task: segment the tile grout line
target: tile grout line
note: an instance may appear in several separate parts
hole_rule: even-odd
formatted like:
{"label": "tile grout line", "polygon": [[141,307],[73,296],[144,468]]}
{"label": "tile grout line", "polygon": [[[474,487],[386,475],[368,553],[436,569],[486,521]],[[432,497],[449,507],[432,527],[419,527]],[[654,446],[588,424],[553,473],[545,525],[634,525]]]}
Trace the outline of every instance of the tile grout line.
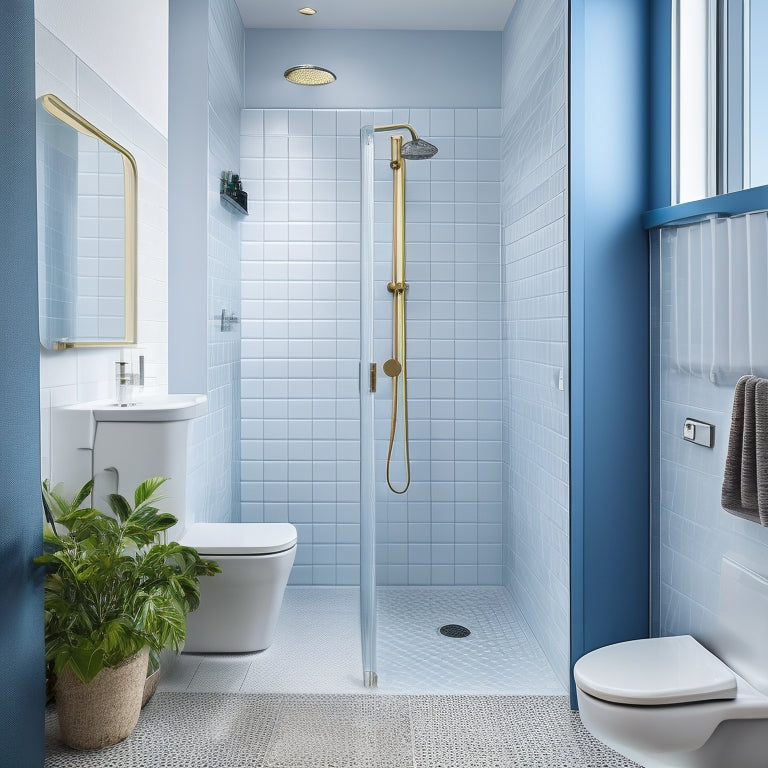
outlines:
{"label": "tile grout line", "polygon": [[190,687],[199,669],[203,659],[199,659],[193,671],[188,680],[187,684],[183,690],[185,692],[191,692]]}
{"label": "tile grout line", "polygon": [[254,662],[250,661],[246,670],[241,679],[237,692],[238,695],[243,695],[242,689],[245,684],[251,668]]}

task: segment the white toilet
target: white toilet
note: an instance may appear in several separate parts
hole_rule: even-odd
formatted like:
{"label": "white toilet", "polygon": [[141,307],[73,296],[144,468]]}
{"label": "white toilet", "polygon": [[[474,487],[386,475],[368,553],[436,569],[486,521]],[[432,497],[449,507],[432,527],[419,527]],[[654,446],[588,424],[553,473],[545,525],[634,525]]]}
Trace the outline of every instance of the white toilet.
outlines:
{"label": "white toilet", "polygon": [[271,645],[277,624],[283,595],[295,557],[297,540],[297,529],[290,523],[198,523],[187,527],[179,543],[194,547],[205,557],[217,561],[223,572],[212,578],[202,578],[200,584],[200,607],[188,615],[184,652],[246,652],[263,650]]}
{"label": "white toilet", "polygon": [[768,764],[768,581],[726,558],[722,560],[718,624],[708,650],[690,635],[629,641],[593,650],[577,661],[574,670],[580,716],[586,728],[603,742],[646,768],[766,768]]}
{"label": "white toilet", "polygon": [[169,531],[169,538],[197,549],[204,557],[218,561],[223,573],[200,579],[200,608],[188,615],[185,652],[241,652],[262,650],[271,644],[296,551],[297,531],[290,523],[188,523],[186,517],[188,431],[190,421],[206,412],[205,395],[167,395],[144,398],[140,405],[120,408],[108,401],[87,403],[53,409],[52,419],[51,483],[65,482],[65,491],[71,495],[94,476],[94,505],[106,509],[103,499],[107,493],[119,492],[130,499],[137,484],[152,476],[168,477],[160,489],[163,510],[174,514],[180,522]]}

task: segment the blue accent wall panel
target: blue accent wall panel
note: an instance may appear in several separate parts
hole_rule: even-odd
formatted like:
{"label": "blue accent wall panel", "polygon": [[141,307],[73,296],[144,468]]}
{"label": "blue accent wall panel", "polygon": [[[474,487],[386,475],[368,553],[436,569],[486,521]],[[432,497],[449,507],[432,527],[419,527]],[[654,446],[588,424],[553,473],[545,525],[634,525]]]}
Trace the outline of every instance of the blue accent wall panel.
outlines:
{"label": "blue accent wall panel", "polygon": [[34,8],[32,0],[5,0],[0,7],[0,177],[6,182],[0,188],[0,394],[0,570],[0,764],[30,768],[43,765],[45,680],[42,592],[41,574],[31,560],[42,550],[42,515],[40,498],[39,355],[37,287],[37,257],[34,66]]}
{"label": "blue accent wall panel", "polygon": [[618,641],[647,636],[649,612],[649,332],[648,245],[640,218],[648,203],[649,118],[648,99],[648,5],[642,0],[575,0],[571,4],[571,163],[570,222],[571,382],[571,663],[591,649]]}
{"label": "blue accent wall panel", "polygon": [[651,173],[649,207],[654,209],[669,206],[671,202],[672,105],[671,101],[672,55],[672,32],[671,28],[672,8],[672,0],[654,0],[650,5],[650,13],[651,35],[649,43],[649,52],[651,71],[650,109],[653,118],[651,124]]}

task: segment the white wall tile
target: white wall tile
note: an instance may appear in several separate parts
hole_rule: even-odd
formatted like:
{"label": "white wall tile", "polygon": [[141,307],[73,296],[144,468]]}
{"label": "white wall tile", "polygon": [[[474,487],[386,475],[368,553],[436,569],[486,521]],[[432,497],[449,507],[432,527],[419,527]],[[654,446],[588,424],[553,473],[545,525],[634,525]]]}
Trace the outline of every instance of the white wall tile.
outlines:
{"label": "white wall tile", "polygon": [[[734,379],[741,373],[768,367],[768,354],[757,348],[751,360],[748,355],[740,359],[741,370],[732,368],[726,358],[722,367],[713,365],[717,358],[700,356],[702,351],[678,344],[684,328],[686,342],[697,337],[709,323],[708,333],[716,338],[735,334],[727,300],[711,307],[711,315],[680,310],[680,292],[695,296],[703,280],[698,271],[695,284],[687,270],[691,255],[679,247],[681,241],[695,236],[699,255],[712,254],[712,264],[728,264],[732,278],[724,280],[726,291],[729,284],[739,286],[739,273],[765,274],[765,232],[768,216],[764,212],[654,232],[651,240],[660,279],[659,294],[653,297],[653,306],[660,328],[659,411],[656,416],[661,429],[659,454],[656,458],[660,496],[654,500],[654,516],[659,539],[658,574],[659,585],[658,630],[661,634],[692,634],[706,644],[713,641],[717,621],[720,565],[724,555],[767,577],[766,561],[768,550],[768,529],[729,514],[719,504],[730,429]],[[715,446],[710,450],[682,440],[682,424],[689,416],[715,425]],[[739,231],[744,237],[721,236],[721,231]],[[759,315],[759,311],[744,313],[745,322]],[[687,266],[681,278],[680,266]]]}

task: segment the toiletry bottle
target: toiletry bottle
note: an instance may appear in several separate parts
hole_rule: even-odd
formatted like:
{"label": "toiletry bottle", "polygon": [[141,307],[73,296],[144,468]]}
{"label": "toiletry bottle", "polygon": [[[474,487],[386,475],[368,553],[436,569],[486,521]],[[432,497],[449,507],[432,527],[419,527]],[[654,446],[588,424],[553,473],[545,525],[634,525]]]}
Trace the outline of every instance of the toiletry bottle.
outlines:
{"label": "toiletry bottle", "polygon": [[128,380],[127,363],[124,361],[116,361],[115,366],[116,404],[120,407],[124,407],[128,405],[127,398]]}

